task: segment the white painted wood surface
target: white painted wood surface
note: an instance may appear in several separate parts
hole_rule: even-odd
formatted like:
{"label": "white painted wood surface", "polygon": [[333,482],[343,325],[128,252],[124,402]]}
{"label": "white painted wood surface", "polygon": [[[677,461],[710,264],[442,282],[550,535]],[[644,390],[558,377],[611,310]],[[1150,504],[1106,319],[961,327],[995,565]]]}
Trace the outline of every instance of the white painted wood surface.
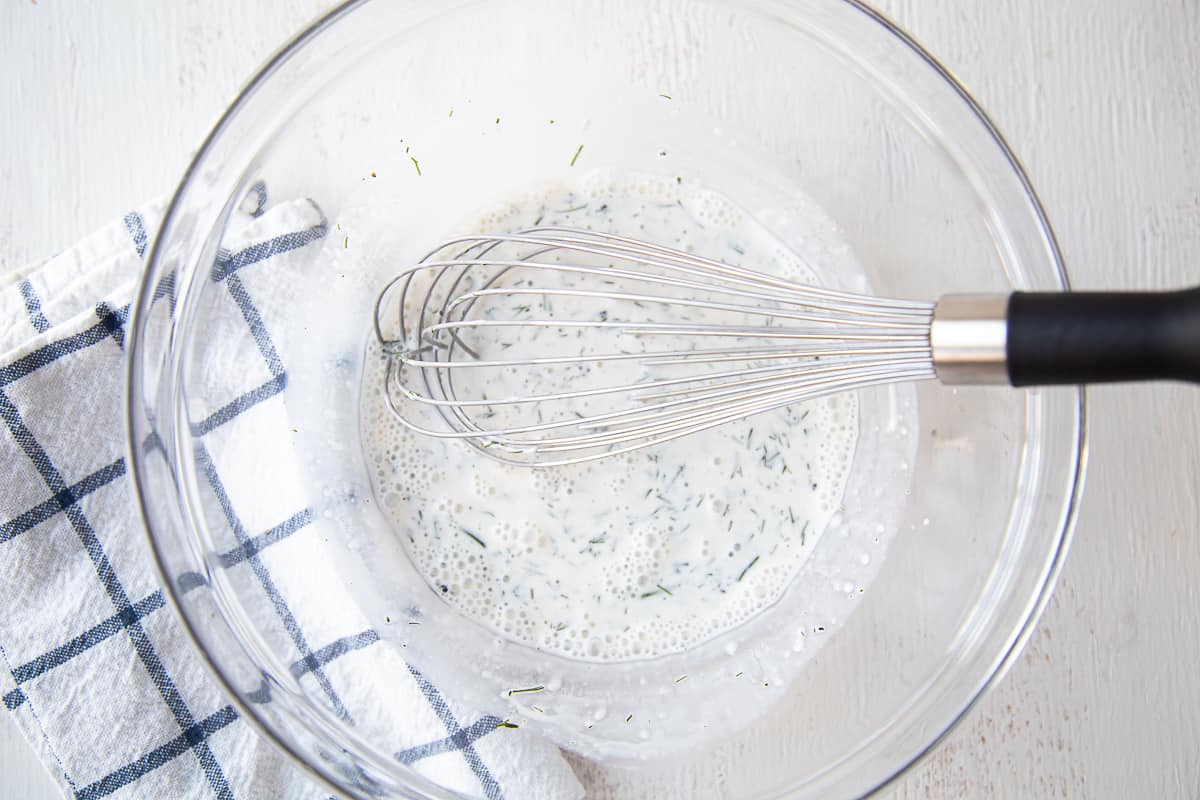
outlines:
{"label": "white painted wood surface", "polygon": [[[1051,604],[1024,656],[938,751],[883,793],[887,797],[1200,797],[1200,534],[1200,394],[1186,387],[1096,389],[1092,394],[1090,475],[1072,554]],[[1164,287],[1200,282],[1200,3],[1195,0],[1057,0],[885,0],[878,4],[949,66],[990,111],[1031,173],[1056,227],[1076,287]],[[9,0],[0,15],[0,268],[51,254],[128,208],[169,190],[214,116],[266,55],[326,6],[329,0],[183,1],[113,0],[104,4]],[[57,793],[7,719],[0,723],[0,797],[49,798]]]}

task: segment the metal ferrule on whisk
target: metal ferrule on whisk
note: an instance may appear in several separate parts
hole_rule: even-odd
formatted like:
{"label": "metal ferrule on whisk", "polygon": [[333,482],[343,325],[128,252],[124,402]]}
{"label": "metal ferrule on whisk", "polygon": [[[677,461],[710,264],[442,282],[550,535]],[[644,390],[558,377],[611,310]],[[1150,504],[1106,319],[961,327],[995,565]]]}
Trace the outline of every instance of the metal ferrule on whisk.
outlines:
{"label": "metal ferrule on whisk", "polygon": [[943,384],[952,385],[975,384],[1009,384],[1007,360],[1007,317],[1009,294],[956,294],[943,296],[936,304],[930,330],[931,353],[937,377]]}

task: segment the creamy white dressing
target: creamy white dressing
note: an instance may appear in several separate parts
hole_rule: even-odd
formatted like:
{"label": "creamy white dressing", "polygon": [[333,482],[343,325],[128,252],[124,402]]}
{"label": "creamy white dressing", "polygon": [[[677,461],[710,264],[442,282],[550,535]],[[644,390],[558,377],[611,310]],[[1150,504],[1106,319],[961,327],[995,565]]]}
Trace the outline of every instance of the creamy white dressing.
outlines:
{"label": "creamy white dressing", "polygon": [[[394,419],[383,403],[384,358],[373,349],[365,368],[361,415],[365,453],[378,501],[414,565],[445,603],[516,643],[573,659],[614,662],[684,652],[752,618],[778,600],[813,551],[841,502],[859,426],[855,396],[843,395],[799,404],[636,452],[584,464],[534,470],[490,461],[461,442],[414,435]],[[511,230],[539,223],[582,227],[630,235],[799,281],[814,283],[818,277],[746,213],[721,196],[677,178],[594,173],[576,185],[547,188],[516,197],[462,227],[471,233]],[[521,391],[562,388],[564,380],[588,380],[586,370],[576,376],[521,374]],[[529,332],[505,329],[505,353],[530,352]],[[691,321],[705,321],[704,311],[689,311]],[[573,309],[559,307],[554,313],[569,317]]]}

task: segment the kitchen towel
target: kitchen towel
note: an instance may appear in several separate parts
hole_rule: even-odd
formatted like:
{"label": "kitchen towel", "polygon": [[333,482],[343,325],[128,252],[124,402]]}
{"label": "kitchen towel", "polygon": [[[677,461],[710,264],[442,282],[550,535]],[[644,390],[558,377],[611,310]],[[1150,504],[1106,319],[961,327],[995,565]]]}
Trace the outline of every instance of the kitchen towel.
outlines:
{"label": "kitchen towel", "polygon": [[[209,676],[158,585],[126,463],[123,420],[124,358],[131,300],[161,207],[132,212],[51,260],[0,275],[0,630],[0,697],[63,790],[78,798],[318,798],[329,794],[252,729]],[[274,609],[273,624],[292,652],[292,676],[340,714],[388,715],[397,721],[395,756],[426,776],[467,796],[497,799],[582,798],[583,790],[557,748],[536,736],[460,708],[395,654],[336,583],[324,582],[317,593],[305,581],[327,565],[309,510],[286,507],[286,493],[261,492],[252,505],[254,471],[210,463],[204,476],[245,541],[220,557],[221,567],[263,594],[263,606]],[[269,206],[261,185],[235,217],[211,280],[225,282],[237,322],[264,360],[267,381],[246,372],[250,387],[229,386],[231,403],[213,412],[211,435],[235,439],[239,421],[251,414],[274,414],[284,420],[288,348],[271,339],[273,305],[265,292],[255,293],[256,274],[302,269],[331,225],[309,199]],[[173,288],[166,284],[161,293],[173,303]]]}

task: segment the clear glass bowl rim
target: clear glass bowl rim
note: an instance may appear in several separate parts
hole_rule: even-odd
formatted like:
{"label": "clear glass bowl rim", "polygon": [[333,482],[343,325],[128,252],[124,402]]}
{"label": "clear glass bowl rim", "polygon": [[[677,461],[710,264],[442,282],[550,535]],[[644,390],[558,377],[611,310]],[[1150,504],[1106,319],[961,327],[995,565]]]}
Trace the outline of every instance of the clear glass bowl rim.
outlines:
{"label": "clear glass bowl rim", "polygon": [[[146,458],[136,436],[143,424],[135,390],[143,383],[142,362],[137,355],[145,329],[145,319],[156,289],[156,277],[162,270],[162,236],[156,235],[148,252],[145,271],[138,290],[130,320],[131,336],[126,367],[126,405],[127,459],[131,467],[135,494],[163,592],[197,654],[240,714],[263,736],[299,767],[335,793],[348,793],[352,789],[307,759],[272,728],[272,723],[243,701],[222,668],[206,650],[167,571],[167,565],[144,499]],[[925,746],[904,760],[865,793],[873,794],[921,762],[955,729],[980,699],[1003,676],[1020,655],[1048,601],[1063,566],[1077,522],[1087,463],[1087,394],[1083,387],[1078,387],[1075,414],[1076,439],[1073,446],[1073,467],[1061,517],[1063,523],[1055,538],[1057,546],[1048,556],[1048,568],[1041,586],[1028,604],[1026,613],[1006,652],[997,654],[995,669],[962,704],[957,714]],[[1048,245],[1061,290],[1069,289],[1069,281],[1058,242],[1041,203],[1023,167],[1001,133],[977,101],[941,62],[887,16],[860,0],[834,0],[864,15],[918,57],[960,97],[1005,159],[1023,190]],[[268,58],[216,121],[185,171],[165,211],[159,233],[170,230],[179,213],[181,200],[222,134],[278,68],[344,16],[374,0],[346,0],[305,27]]]}

